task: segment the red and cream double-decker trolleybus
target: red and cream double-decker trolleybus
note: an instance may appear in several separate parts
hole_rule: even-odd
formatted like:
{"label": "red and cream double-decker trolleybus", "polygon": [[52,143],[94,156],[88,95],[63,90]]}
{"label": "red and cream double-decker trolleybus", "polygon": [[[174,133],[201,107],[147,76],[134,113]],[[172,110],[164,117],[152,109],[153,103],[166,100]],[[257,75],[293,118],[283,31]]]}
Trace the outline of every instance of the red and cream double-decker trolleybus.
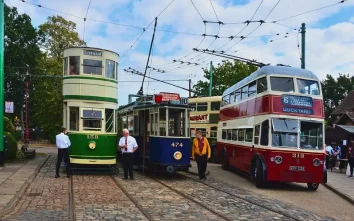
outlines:
{"label": "red and cream double-decker trolleybus", "polygon": [[319,79],[311,72],[307,70],[285,66],[263,66],[246,78],[226,90],[223,94],[218,126],[217,141],[217,153],[224,169],[233,168],[249,174],[255,181],[257,187],[261,187],[266,181],[273,181],[307,183],[309,189],[316,190],[320,183],[327,183],[327,174],[324,164],[325,158],[323,149],[324,145],[324,112],[322,92]]}

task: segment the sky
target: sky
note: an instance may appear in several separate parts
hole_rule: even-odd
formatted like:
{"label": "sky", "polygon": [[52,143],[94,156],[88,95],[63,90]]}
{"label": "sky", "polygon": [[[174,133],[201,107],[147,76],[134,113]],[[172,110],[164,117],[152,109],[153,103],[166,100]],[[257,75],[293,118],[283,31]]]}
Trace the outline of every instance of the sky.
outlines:
{"label": "sky", "polygon": [[[5,3],[18,9],[19,13],[27,13],[32,19],[32,24],[36,27],[45,22],[48,16],[59,15],[76,23],[79,36],[84,39],[89,47],[96,47],[114,51],[120,54],[118,76],[118,102],[120,106],[128,103],[128,94],[136,94],[141,86],[142,77],[123,71],[130,67],[139,71],[144,72],[147,61],[154,25],[154,19],[158,15],[155,38],[150,59],[149,66],[166,71],[163,73],[148,69],[147,76],[170,82],[184,88],[189,88],[189,78],[194,86],[199,80],[204,80],[202,68],[209,68],[211,60],[215,66],[221,62],[223,58],[193,51],[193,48],[215,50],[223,50],[228,54],[272,64],[286,64],[295,67],[301,67],[300,55],[301,36],[298,31],[302,23],[306,23],[306,49],[305,56],[306,68],[315,73],[322,80],[328,74],[336,76],[340,73],[354,75],[354,61],[354,0],[348,0],[343,3],[337,4],[341,0],[214,0],[88,0],[62,0],[58,1],[40,0],[5,0]],[[144,93],[152,94],[162,92],[169,92],[178,93],[184,97],[188,97],[188,91],[148,79],[144,82]],[[333,5],[310,13],[300,14],[329,5]],[[266,21],[266,23],[252,22],[246,25],[245,21]],[[182,64],[173,60],[188,62],[192,64]],[[240,41],[240,36],[247,37]],[[87,14],[87,22],[83,21]],[[230,36],[236,36],[231,41]]]}

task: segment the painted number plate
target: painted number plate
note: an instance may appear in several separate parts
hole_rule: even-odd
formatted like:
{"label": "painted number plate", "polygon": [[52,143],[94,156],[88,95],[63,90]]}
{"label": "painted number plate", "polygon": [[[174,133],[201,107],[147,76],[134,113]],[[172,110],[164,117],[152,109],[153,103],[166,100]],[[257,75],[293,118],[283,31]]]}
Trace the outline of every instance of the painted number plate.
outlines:
{"label": "painted number plate", "polygon": [[290,166],[289,170],[292,171],[305,171],[305,167],[301,166]]}
{"label": "painted number plate", "polygon": [[98,139],[98,135],[87,135],[87,139]]}

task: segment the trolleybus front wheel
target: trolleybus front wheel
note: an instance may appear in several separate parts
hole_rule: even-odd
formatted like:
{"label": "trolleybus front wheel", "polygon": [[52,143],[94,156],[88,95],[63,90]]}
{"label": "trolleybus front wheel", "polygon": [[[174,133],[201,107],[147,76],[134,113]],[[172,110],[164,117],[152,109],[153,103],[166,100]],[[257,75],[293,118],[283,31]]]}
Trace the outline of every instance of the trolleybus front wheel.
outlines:
{"label": "trolleybus front wheel", "polygon": [[253,175],[255,184],[257,188],[263,188],[265,185],[265,183],[263,175],[263,167],[261,162],[258,158],[255,163],[254,169],[254,173]]}
{"label": "trolleybus front wheel", "polygon": [[307,183],[308,189],[314,191],[318,189],[319,185],[319,183]]}

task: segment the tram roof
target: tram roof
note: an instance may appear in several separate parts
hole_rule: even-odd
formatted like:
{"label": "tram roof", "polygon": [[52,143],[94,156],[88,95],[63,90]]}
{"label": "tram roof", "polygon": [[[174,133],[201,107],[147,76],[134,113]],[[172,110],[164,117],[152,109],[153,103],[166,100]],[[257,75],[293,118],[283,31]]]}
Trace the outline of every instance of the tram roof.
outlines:
{"label": "tram roof", "polygon": [[264,66],[260,68],[256,71],[254,72],[250,75],[224,91],[223,96],[228,94],[248,83],[249,83],[258,78],[270,75],[281,75],[291,77],[295,77],[311,79],[318,81],[319,81],[318,77],[312,72],[308,70],[294,67],[282,66],[274,66],[268,65],[270,66]]}
{"label": "tram roof", "polygon": [[65,50],[70,49],[90,49],[104,51],[108,52],[113,53],[119,56],[120,55],[116,52],[109,50],[100,48],[90,47],[84,47],[76,46],[78,47],[73,46],[73,47],[66,48]]}
{"label": "tram roof", "polygon": [[139,102],[135,101],[131,103],[120,107],[119,106],[118,111],[120,111],[128,109],[134,110],[139,109],[157,107],[177,107],[184,108],[188,108],[190,107],[186,104],[181,104],[163,103],[156,103],[151,101],[143,102]]}

